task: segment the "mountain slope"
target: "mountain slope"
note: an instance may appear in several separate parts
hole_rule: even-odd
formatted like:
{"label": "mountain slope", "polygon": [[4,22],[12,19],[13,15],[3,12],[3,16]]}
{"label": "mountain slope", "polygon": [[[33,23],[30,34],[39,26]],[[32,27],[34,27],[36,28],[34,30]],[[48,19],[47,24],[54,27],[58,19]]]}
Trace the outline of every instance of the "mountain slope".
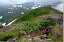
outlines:
{"label": "mountain slope", "polygon": [[61,14],[63,13],[59,11],[50,7],[51,6],[45,6],[47,7],[42,7],[35,9],[32,10],[20,16],[19,17],[15,22],[15,23],[20,22],[22,22],[28,20],[32,18],[34,18],[41,15],[52,14]]}
{"label": "mountain slope", "polygon": [[[59,11],[48,6],[45,7],[37,8],[37,9],[32,10],[22,15],[21,15],[18,17],[18,20],[14,22],[13,24],[5,28],[8,28],[8,29],[6,29],[6,30],[9,30],[9,31],[6,31],[4,33],[0,34],[0,41],[10,41],[11,39],[12,41],[22,41],[23,42],[24,41],[24,42],[30,41],[31,42],[31,41],[35,41],[36,40],[36,42],[39,40],[40,41],[40,40],[42,41],[44,40],[47,41],[48,40],[51,39],[51,41],[61,41],[64,40],[62,39],[62,32],[63,30],[62,29],[64,28],[62,27],[63,20],[62,20],[63,16],[62,16],[63,15],[62,12]],[[9,28],[12,28],[9,30]],[[41,36],[43,37],[41,38]],[[33,38],[35,39],[33,40]],[[45,35],[47,35],[45,36]],[[36,39],[35,38],[36,37]],[[25,40],[25,39],[27,39]],[[26,40],[28,40],[26,41]],[[5,29],[4,29],[5,30]],[[60,35],[61,34],[61,35]],[[30,40],[31,39],[31,40]]]}
{"label": "mountain slope", "polygon": [[0,16],[4,16],[2,17],[4,18],[0,19],[0,22],[4,23],[8,23],[7,24],[17,17],[17,16],[21,15],[21,14],[26,12],[32,9],[32,7],[34,7],[36,6],[34,5],[38,5],[36,7],[38,6],[41,6],[38,4],[34,4],[36,3],[34,2],[24,2],[26,3],[18,4],[14,4],[10,5],[4,4],[0,5]]}

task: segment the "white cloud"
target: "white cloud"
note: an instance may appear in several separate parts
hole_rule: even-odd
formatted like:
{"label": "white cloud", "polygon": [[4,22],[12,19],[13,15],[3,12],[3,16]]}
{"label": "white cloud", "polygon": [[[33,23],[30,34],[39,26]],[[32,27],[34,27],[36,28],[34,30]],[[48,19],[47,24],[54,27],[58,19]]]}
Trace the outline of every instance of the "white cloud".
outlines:
{"label": "white cloud", "polygon": [[59,4],[56,6],[52,8],[54,8],[63,12],[64,12],[63,7],[63,3]]}
{"label": "white cloud", "polygon": [[48,2],[52,2],[63,1],[61,0],[0,0],[0,3],[6,4],[4,3],[11,4],[15,4],[19,3],[17,4],[22,3],[31,1],[38,2],[42,2],[43,3]]}
{"label": "white cloud", "polygon": [[4,3],[8,4],[12,4],[23,3],[28,1],[26,0],[0,0],[1,3],[6,4]]}

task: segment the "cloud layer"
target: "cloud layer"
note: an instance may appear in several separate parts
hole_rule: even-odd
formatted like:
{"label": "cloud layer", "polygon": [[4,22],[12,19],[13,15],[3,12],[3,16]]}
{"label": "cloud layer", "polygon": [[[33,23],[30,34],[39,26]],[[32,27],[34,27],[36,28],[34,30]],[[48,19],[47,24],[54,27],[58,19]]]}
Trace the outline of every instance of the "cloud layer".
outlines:
{"label": "cloud layer", "polygon": [[7,4],[20,4],[21,3],[33,1],[34,2],[39,2],[43,3],[50,2],[58,2],[59,1],[59,2],[63,0],[1,0],[0,1],[0,3]]}

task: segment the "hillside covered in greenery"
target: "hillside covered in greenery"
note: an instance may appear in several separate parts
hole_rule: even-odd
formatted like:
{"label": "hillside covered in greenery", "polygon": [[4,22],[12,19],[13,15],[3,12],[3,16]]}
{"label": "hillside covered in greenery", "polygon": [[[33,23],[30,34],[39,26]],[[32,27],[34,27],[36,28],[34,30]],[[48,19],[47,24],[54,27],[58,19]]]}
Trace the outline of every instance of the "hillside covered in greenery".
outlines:
{"label": "hillside covered in greenery", "polygon": [[[63,26],[62,28],[63,22],[63,18],[62,20],[63,16],[62,17],[63,13],[57,10],[52,8],[49,6],[44,6],[46,7],[42,7],[35,9],[31,10],[28,12],[26,12],[26,13],[19,16],[18,16],[16,21],[12,24],[10,26],[4,27],[2,28],[6,28],[6,31],[0,34],[0,41],[15,41],[28,42],[32,42],[32,41],[36,42],[40,41],[38,42],[43,41],[63,41]],[[13,28],[11,29],[9,31],[9,28]],[[8,30],[8,31],[7,32],[7,30]]]}
{"label": "hillside covered in greenery", "polygon": [[18,16],[18,18],[15,22],[15,23],[22,22],[28,20],[32,18],[34,18],[41,15],[52,14],[63,14],[63,13],[57,10],[52,8],[49,6],[44,6],[46,7],[41,7],[36,9],[30,10],[30,11],[25,13],[25,14]]}

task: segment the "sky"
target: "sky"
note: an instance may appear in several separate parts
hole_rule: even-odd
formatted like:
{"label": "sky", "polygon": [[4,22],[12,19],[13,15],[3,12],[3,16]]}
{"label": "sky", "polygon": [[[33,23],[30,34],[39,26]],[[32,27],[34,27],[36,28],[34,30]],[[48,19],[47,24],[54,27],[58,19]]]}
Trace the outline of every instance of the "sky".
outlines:
{"label": "sky", "polygon": [[34,2],[43,2],[41,3],[46,2],[44,3],[49,2],[55,2],[59,1],[59,2],[63,0],[0,0],[0,3],[5,4],[20,4],[21,3],[33,1]]}
{"label": "sky", "polygon": [[[43,4],[52,3],[63,2],[64,2],[64,0],[0,0],[0,4],[19,4],[27,2],[32,2],[33,1],[34,2],[38,2]],[[59,5],[55,8],[57,9],[57,8],[61,10],[63,10],[60,8],[63,8],[63,5]]]}
{"label": "sky", "polygon": [[[55,7],[55,8],[59,10],[64,12],[63,8],[63,4],[60,4]],[[60,6],[60,7],[59,8],[59,6]]]}
{"label": "sky", "polygon": [[59,4],[54,7],[51,8],[54,8],[63,12],[64,12],[63,7],[63,3]]}

